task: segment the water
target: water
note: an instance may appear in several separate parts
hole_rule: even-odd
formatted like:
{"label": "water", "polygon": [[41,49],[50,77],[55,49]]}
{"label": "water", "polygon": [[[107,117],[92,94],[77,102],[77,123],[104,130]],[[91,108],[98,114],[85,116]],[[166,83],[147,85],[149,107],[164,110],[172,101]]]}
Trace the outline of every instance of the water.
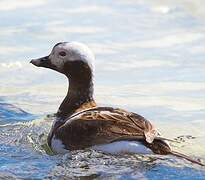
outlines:
{"label": "water", "polygon": [[60,41],[78,41],[86,43],[96,53],[95,90],[96,101],[100,104],[122,107],[140,114],[151,120],[163,135],[169,138],[177,138],[182,143],[172,143],[172,148],[205,162],[205,80],[205,63],[204,59],[205,53],[205,16],[204,1],[200,0],[179,1],[157,0],[153,2],[146,0],[142,1],[126,0],[111,1],[83,0],[72,1],[24,0],[15,1],[7,0],[1,0],[0,5],[0,104],[0,179],[93,179],[97,178],[124,179],[205,179],[205,169],[180,159],[169,156],[148,156],[132,155],[112,156],[89,150],[72,152],[71,155],[49,155],[43,146],[53,118],[45,116],[55,113],[66,92],[67,80],[61,75],[47,69],[37,68],[29,64],[30,59],[47,55],[54,44]]}

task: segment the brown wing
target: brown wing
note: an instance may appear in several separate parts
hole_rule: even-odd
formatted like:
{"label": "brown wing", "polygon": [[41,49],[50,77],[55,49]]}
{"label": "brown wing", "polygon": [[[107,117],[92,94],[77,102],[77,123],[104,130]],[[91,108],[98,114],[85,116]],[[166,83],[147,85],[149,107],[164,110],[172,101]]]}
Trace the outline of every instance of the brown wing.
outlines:
{"label": "brown wing", "polygon": [[69,118],[66,123],[56,130],[55,137],[61,139],[68,149],[72,150],[77,149],[81,149],[95,145],[109,143],[114,141],[125,140],[132,140],[132,139],[144,141],[151,143],[154,139],[157,133],[151,123],[141,116],[137,114],[125,111],[121,109],[117,109],[105,107],[98,107],[78,113]]}

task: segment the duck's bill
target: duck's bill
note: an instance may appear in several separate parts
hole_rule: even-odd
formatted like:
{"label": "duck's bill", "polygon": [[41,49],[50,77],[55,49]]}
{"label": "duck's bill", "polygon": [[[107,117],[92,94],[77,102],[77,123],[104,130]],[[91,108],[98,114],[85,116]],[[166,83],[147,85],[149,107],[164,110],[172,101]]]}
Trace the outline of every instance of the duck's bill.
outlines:
{"label": "duck's bill", "polygon": [[29,62],[36,66],[39,67],[47,67],[50,63],[49,57],[47,56],[44,57],[36,59],[33,59]]}
{"label": "duck's bill", "polygon": [[49,68],[55,70],[56,70],[56,66],[55,66],[52,64],[50,58],[49,60],[49,56],[46,56],[41,58],[35,59],[33,59],[29,62],[38,67],[42,67]]}

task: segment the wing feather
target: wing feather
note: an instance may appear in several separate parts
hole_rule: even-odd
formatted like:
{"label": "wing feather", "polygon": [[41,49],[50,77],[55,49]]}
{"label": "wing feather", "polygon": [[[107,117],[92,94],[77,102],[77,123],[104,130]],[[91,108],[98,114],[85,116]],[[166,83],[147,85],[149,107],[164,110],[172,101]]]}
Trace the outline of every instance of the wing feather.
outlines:
{"label": "wing feather", "polygon": [[64,139],[64,144],[71,149],[79,149],[88,147],[99,144],[104,144],[109,143],[114,141],[125,140],[143,140],[149,142],[147,143],[152,143],[157,134],[157,132],[152,124],[143,117],[137,114],[125,111],[125,110],[106,107],[97,107],[99,108],[94,108],[83,111],[76,114],[71,117],[72,118],[67,119],[66,123],[61,126],[55,133],[56,138]]}

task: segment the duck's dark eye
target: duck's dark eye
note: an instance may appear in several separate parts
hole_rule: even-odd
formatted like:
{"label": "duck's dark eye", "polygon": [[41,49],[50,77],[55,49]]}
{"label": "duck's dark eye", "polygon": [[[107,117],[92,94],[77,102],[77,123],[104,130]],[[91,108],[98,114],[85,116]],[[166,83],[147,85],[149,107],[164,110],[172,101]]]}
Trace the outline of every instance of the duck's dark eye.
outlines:
{"label": "duck's dark eye", "polygon": [[62,51],[58,53],[60,54],[58,55],[62,56],[66,56],[66,52],[64,51]]}

